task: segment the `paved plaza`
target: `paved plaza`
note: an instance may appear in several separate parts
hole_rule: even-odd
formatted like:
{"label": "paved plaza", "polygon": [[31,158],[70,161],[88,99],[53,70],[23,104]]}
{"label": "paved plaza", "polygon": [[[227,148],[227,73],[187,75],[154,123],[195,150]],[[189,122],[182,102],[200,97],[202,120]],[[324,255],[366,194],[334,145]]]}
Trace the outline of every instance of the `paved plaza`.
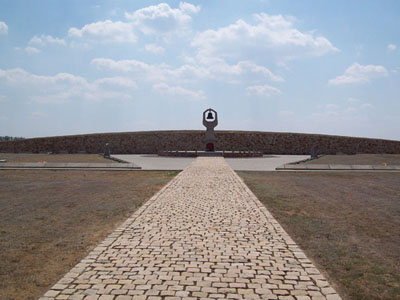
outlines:
{"label": "paved plaza", "polygon": [[[248,171],[275,171],[276,168],[287,164],[311,158],[309,155],[264,155],[263,157],[245,158],[226,158],[225,160],[233,170]],[[154,154],[120,154],[111,156],[130,163],[133,163],[139,166],[144,170],[182,170],[195,160],[195,158],[185,157],[165,157]]]}
{"label": "paved plaza", "polygon": [[223,158],[198,158],[159,192],[149,200],[46,293],[41,299],[129,300],[138,299],[154,300],[207,299],[253,299],[332,300],[341,299],[326,280],[261,203],[233,171]]}

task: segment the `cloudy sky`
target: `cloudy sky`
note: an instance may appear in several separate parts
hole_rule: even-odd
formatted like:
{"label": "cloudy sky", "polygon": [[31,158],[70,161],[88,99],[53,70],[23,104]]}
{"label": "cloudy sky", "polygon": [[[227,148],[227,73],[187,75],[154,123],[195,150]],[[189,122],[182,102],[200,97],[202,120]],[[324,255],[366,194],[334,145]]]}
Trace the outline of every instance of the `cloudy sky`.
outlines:
{"label": "cloudy sky", "polygon": [[120,0],[107,1],[53,0],[0,0],[0,135],[32,137],[102,132],[180,129],[202,129],[202,112],[210,106],[219,112],[219,129],[251,130],[316,133],[396,139],[400,141],[400,0],[371,1],[339,0],[334,1],[240,0],[192,1],[188,2],[170,1],[165,2]]}

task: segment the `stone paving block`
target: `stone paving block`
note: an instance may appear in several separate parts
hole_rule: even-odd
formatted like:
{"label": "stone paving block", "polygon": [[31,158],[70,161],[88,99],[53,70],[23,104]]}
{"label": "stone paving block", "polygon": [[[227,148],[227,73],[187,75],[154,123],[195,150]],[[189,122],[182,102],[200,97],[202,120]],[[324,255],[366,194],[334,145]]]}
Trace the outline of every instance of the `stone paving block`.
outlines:
{"label": "stone paving block", "polygon": [[336,292],[269,212],[225,162],[223,158],[203,157],[197,159],[160,191],[150,199],[60,280],[41,299],[125,300],[238,299],[323,299],[336,300],[340,299]]}

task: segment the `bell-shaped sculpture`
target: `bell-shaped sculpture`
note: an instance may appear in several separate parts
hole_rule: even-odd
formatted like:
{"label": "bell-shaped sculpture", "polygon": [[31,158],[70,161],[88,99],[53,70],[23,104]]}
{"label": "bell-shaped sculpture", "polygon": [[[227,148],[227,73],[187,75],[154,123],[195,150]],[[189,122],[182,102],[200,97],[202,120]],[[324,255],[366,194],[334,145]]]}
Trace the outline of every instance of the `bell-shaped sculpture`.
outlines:
{"label": "bell-shaped sculpture", "polygon": [[215,136],[214,129],[218,124],[218,115],[216,111],[210,108],[210,109],[205,110],[203,113],[203,124],[206,128],[206,135],[205,139],[206,145],[206,151],[214,152],[215,150],[215,143],[216,139]]}

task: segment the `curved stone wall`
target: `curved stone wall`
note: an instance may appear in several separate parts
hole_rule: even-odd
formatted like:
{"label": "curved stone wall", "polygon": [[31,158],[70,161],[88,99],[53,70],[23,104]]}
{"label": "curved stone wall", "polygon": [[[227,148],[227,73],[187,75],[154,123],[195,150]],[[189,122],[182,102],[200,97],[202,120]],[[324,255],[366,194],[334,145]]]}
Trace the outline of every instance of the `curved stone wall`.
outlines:
{"label": "curved stone wall", "polygon": [[[66,152],[73,153],[83,151],[89,153],[103,153],[105,142],[110,144],[111,153],[128,154],[150,154],[168,150],[205,150],[205,131],[154,131],[76,135],[38,138],[0,142],[0,152]],[[309,134],[247,131],[216,131],[216,150],[237,151],[260,151],[266,154],[310,154],[311,148],[316,145],[319,154],[329,154],[344,153],[348,154],[361,153],[400,153],[400,141],[351,137]]]}

